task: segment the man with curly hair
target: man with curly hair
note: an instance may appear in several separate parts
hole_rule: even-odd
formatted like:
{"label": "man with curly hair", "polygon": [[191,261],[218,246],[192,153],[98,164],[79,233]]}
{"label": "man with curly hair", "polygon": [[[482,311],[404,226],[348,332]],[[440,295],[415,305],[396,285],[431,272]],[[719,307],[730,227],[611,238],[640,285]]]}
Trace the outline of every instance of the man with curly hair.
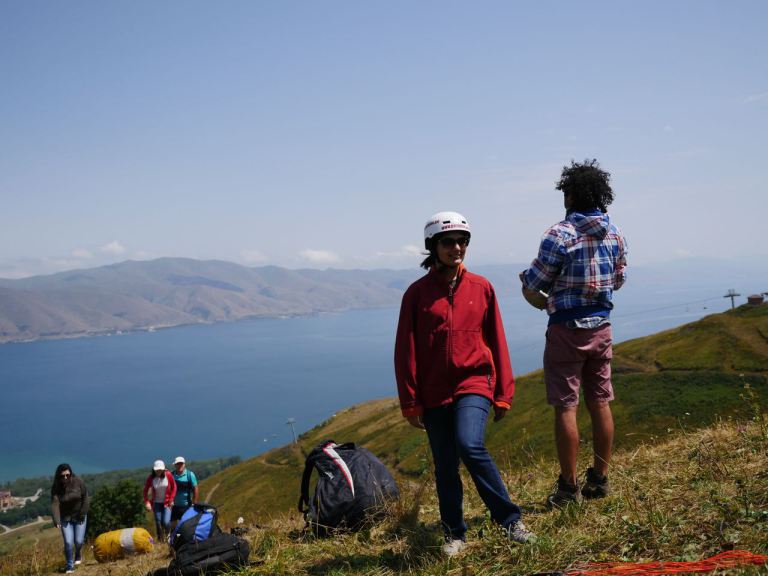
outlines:
{"label": "man with curly hair", "polygon": [[[614,199],[609,173],[601,169],[596,160],[587,160],[582,163],[573,162],[564,168],[556,188],[564,193],[565,219],[548,229],[541,240],[538,255],[529,268],[520,274],[523,294],[527,301],[537,308],[546,309],[549,315],[544,356],[544,375],[548,402],[555,410],[555,437],[560,468],[559,480],[546,501],[551,508],[580,502],[582,498],[602,498],[609,494],[607,475],[614,435],[613,419],[609,403],[614,397],[611,378],[612,336],[610,321],[613,291],[619,289],[625,281],[627,244],[619,229],[610,220],[606,209]],[[579,434],[576,417],[581,389],[591,418],[594,449],[594,465],[586,470],[585,480],[580,484],[577,477]]]}

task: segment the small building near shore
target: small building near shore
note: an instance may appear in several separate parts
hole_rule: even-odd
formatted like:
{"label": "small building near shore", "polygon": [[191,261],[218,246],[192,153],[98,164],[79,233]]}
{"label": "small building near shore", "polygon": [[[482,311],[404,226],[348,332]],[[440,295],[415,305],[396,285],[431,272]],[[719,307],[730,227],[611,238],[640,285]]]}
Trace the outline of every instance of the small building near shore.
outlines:
{"label": "small building near shore", "polygon": [[12,496],[10,491],[0,491],[0,511],[4,511],[12,508]]}

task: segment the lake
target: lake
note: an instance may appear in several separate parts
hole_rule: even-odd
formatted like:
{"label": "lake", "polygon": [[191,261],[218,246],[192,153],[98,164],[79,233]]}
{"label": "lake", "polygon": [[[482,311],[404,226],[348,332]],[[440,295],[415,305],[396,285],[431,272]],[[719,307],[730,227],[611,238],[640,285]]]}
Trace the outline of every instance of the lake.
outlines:
{"label": "lake", "polygon": [[[287,418],[295,418],[296,433],[308,430],[344,407],[371,399],[395,395],[392,358],[398,310],[386,308],[302,318],[252,320],[226,324],[202,325],[114,336],[0,345],[0,482],[23,476],[51,475],[59,462],[69,462],[77,473],[146,466],[159,457],[167,461],[180,454],[192,460],[234,455],[249,457],[293,440]],[[645,335],[727,309],[731,304],[710,288],[700,287],[699,292],[651,291],[640,282],[618,293],[613,332],[617,341]],[[514,371],[519,375],[540,368],[546,315],[526,306],[517,294],[500,295]]]}

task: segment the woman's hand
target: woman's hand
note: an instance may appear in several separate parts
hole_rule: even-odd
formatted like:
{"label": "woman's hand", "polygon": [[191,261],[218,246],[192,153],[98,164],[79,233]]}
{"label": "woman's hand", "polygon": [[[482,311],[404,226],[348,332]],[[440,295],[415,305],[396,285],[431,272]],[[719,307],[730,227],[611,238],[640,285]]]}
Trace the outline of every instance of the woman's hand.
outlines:
{"label": "woman's hand", "polygon": [[412,416],[407,416],[406,418],[411,425],[419,429],[425,430],[425,427],[422,421],[422,417],[419,415],[416,415]]}
{"label": "woman's hand", "polygon": [[505,416],[509,409],[497,406],[494,406],[494,416],[493,421],[496,422],[500,421]]}
{"label": "woman's hand", "polygon": [[145,505],[146,510],[151,511],[152,509],[152,507],[150,503],[148,502],[146,502]]}

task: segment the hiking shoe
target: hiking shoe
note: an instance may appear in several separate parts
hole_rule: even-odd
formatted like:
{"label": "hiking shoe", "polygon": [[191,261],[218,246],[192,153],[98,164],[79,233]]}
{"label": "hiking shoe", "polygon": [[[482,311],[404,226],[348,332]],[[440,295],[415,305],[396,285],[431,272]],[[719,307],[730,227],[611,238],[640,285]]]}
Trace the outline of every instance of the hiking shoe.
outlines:
{"label": "hiking shoe", "polygon": [[505,529],[509,540],[522,544],[535,542],[537,539],[536,535],[528,529],[521,520],[519,520]]}
{"label": "hiking shoe", "polygon": [[452,557],[457,555],[465,549],[467,545],[465,541],[461,539],[457,539],[450,537],[446,537],[446,540],[441,549],[442,549],[443,554],[449,557]]}
{"label": "hiking shoe", "polygon": [[603,476],[598,475],[592,467],[589,467],[586,472],[586,480],[581,492],[581,493],[584,498],[591,499],[603,498],[609,495],[610,491],[608,479],[607,475]]}
{"label": "hiking shoe", "polygon": [[557,482],[552,491],[547,498],[547,504],[549,508],[564,508],[571,504],[579,504],[581,500],[581,492],[578,484],[571,484],[563,480],[562,476],[559,476]]}

